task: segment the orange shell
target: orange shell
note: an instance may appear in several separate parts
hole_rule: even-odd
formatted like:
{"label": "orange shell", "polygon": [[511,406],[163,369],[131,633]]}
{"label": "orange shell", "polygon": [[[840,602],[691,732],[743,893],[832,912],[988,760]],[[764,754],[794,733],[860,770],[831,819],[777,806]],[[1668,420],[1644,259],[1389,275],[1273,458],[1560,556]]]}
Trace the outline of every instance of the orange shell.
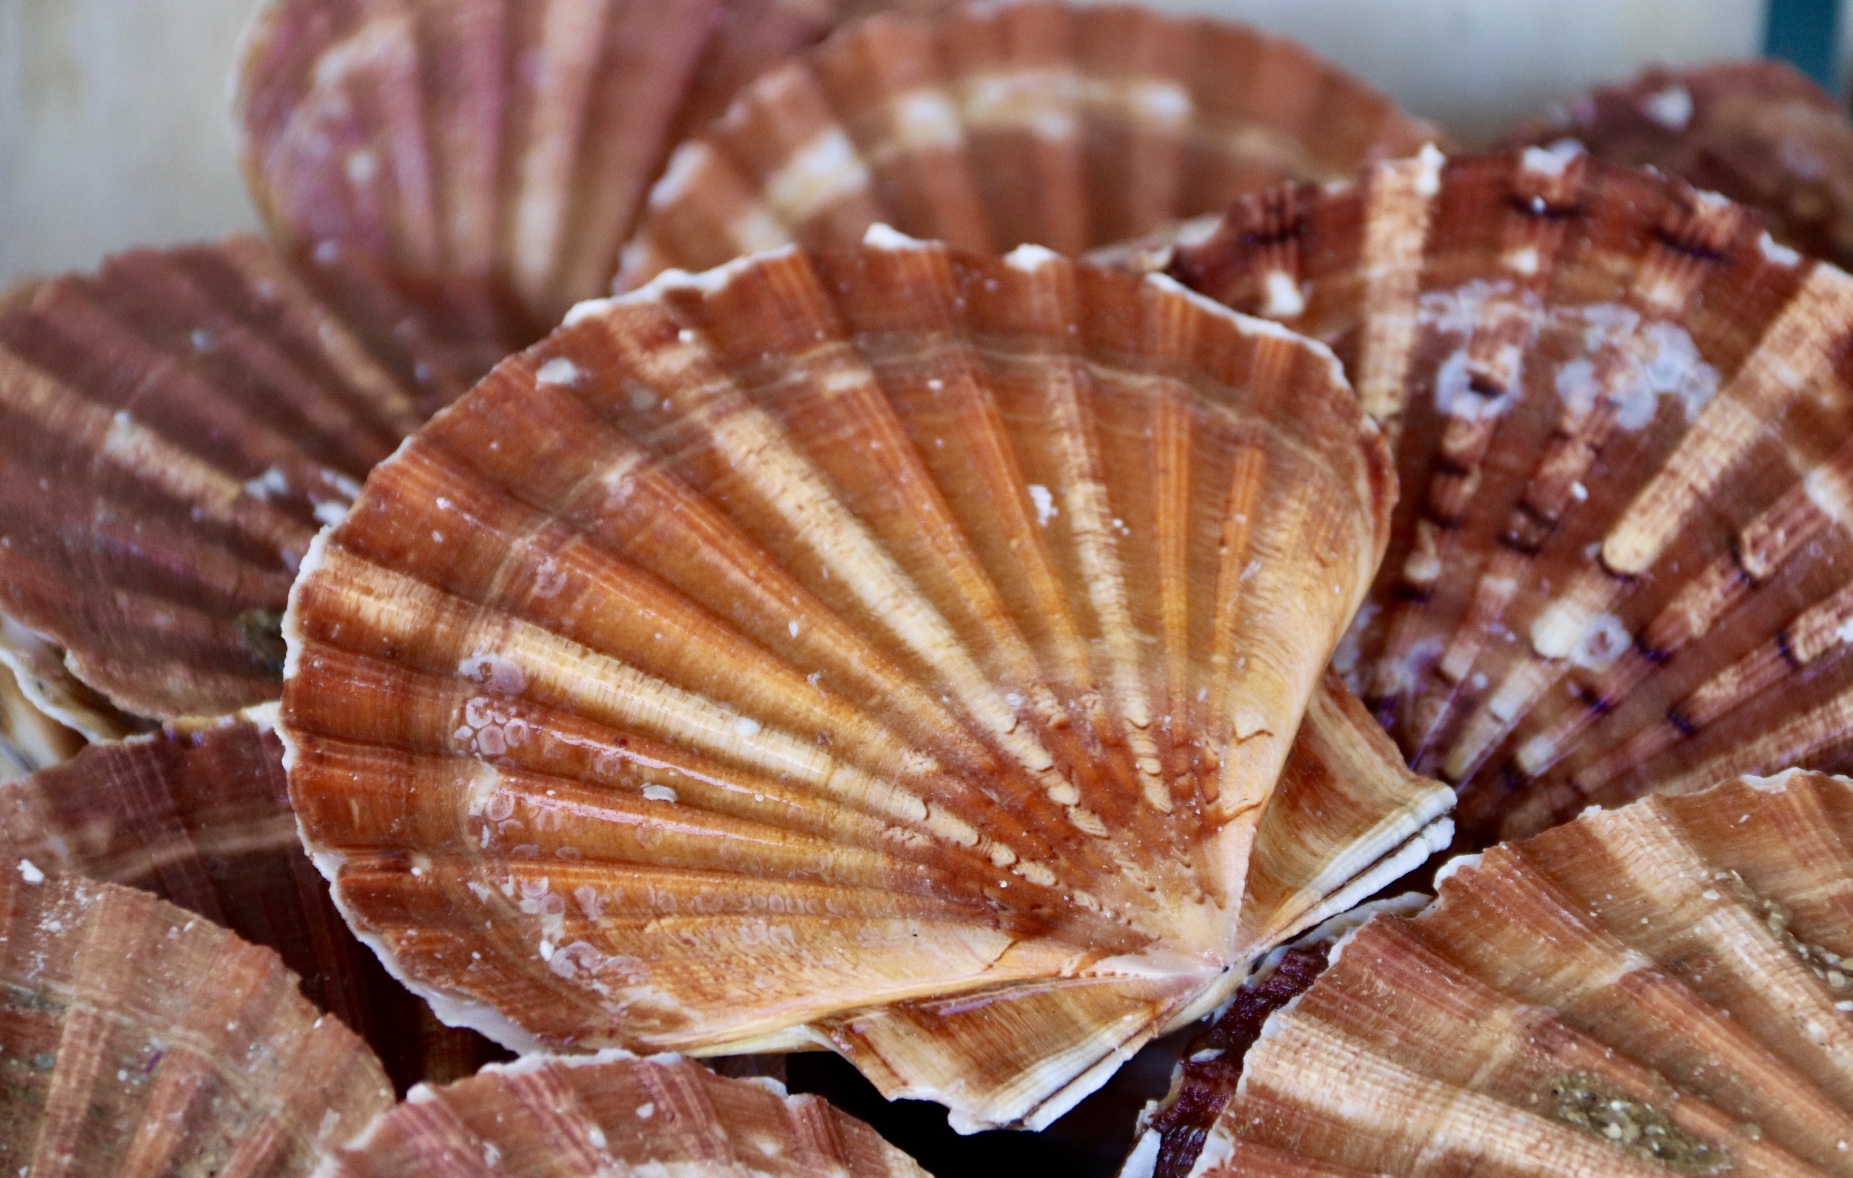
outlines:
{"label": "orange shell", "polygon": [[745,79],[826,31],[836,0],[623,0],[617,3],[561,4],[532,0],[272,0],[261,7],[246,37],[234,97],[249,190],[274,237],[292,249],[309,250],[326,241],[376,258],[395,279],[468,305],[522,343],[530,342],[577,300],[603,292],[645,191],[689,119],[710,117]]}
{"label": "orange shell", "polygon": [[1362,162],[1410,153],[1437,134],[1355,79],[1295,44],[1218,20],[1175,17],[1128,5],[1074,5],[1055,0],[964,6],[933,19],[887,15],[856,22],[756,80],[698,137],[677,148],[625,253],[616,288],[632,288],[665,269],[699,270],[792,240],[810,249],[854,243],[874,222],[981,252],[1032,242],[1069,254],[1141,234],[1176,219],[1223,209],[1234,197],[1285,179],[1335,180],[1350,177]]}
{"label": "orange shell", "polygon": [[142,888],[278,953],[286,967],[302,978],[305,995],[368,1040],[401,1090],[419,1081],[456,1079],[501,1054],[477,1035],[439,1025],[420,1001],[391,979],[347,929],[300,843],[282,765],[282,747],[267,726],[234,717],[192,734],[168,731],[119,743],[89,746],[67,763],[0,786],[0,865],[27,859],[45,871],[57,870]]}
{"label": "orange shell", "polygon": [[1594,160],[1572,145],[1442,161],[1437,155],[1377,166],[1344,188],[1287,187],[1240,203],[1206,239],[1174,248],[1172,276],[1239,310],[1270,315],[1335,347],[1368,410],[1395,436],[1401,499],[1382,572],[1339,661],[1418,770],[1461,784],[1461,820],[1478,845],[1564,820],[1585,806],[1790,766],[1853,767],[1853,515],[1853,279],[1771,241],[1756,214],[1675,180]]}
{"label": "orange shell", "polygon": [[[544,343],[510,360],[375,471],[346,521],[322,536],[292,594],[282,734],[303,835],[354,928],[441,1011],[508,1044],[734,1053],[821,1044],[847,1055],[887,1093],[943,1100],[961,1124],[1047,1123],[1098,1084],[1138,1045],[1214,1006],[1255,951],[1235,922],[1251,857],[1279,868],[1272,911],[1242,914],[1242,928],[1273,931],[1378,863],[1385,849],[1431,840],[1447,791],[1381,765],[1362,713],[1338,720],[1303,780],[1347,799],[1312,825],[1347,855],[1314,861],[1256,839],[1257,825],[1330,652],[1374,570],[1392,493],[1383,450],[1327,352],[1268,324],[1230,315],[1168,283],[1079,266],[1037,249],[985,261],[882,231],[864,249],[816,259],[788,249],[581,308]],[[1379,783],[1351,781],[1348,767],[1375,763]]]}
{"label": "orange shell", "polygon": [[45,871],[33,860],[8,857],[0,874],[0,1161],[7,1174],[104,1178],[111,1175],[194,1174],[241,1178],[305,1175],[324,1155],[392,1106],[392,1090],[379,1064],[362,1042],[332,1017],[316,1014],[276,955],[144,892]]}
{"label": "orange shell", "polygon": [[[295,567],[319,526],[342,513],[367,472],[433,407],[393,370],[394,356],[375,355],[273,250],[254,238],[235,237],[214,245],[126,252],[107,260],[94,276],[63,276],[38,285],[28,303],[0,319],[0,651],[37,705],[95,738],[146,726],[135,717],[210,717],[276,696],[284,651],[277,627]],[[427,389],[441,400],[460,383],[426,363]],[[344,271],[354,289],[367,289],[365,277]]]}
{"label": "orange shell", "polygon": [[513,1064],[489,1066],[476,1076],[440,1088],[422,1087],[333,1157],[316,1178],[448,1178],[463,1174],[544,1174],[554,1178],[598,1178],[619,1174],[672,1174],[691,1178],[756,1175],[772,1178],[927,1178],[925,1172],[866,1125],[813,1096],[789,1096],[774,1081],[726,1079],[675,1056],[646,1060],[610,1050],[589,1056],[530,1055]]}
{"label": "orange shell", "polygon": [[1853,1174],[1853,976],[1853,781],[1797,771],[1774,779],[1737,779],[1693,795],[1650,798],[1449,864],[1440,874],[1438,899],[1412,918],[1379,914],[1334,946],[1331,965],[1304,993],[1271,1016],[1244,1061],[1239,1089],[1213,1127],[1191,1174],[1206,1178],[1240,1175],[1485,1175],[1500,1178],[1662,1178],[1669,1173],[1808,1176]]}
{"label": "orange shell", "polygon": [[1507,133],[1508,145],[1547,144],[1572,136],[1601,157],[1625,164],[1654,167],[1763,211],[1776,238],[1805,252],[1846,266],[1853,261],[1853,125],[1841,103],[1787,63],[1766,58],[1676,71],[1657,67],[1624,84],[1597,89]]}

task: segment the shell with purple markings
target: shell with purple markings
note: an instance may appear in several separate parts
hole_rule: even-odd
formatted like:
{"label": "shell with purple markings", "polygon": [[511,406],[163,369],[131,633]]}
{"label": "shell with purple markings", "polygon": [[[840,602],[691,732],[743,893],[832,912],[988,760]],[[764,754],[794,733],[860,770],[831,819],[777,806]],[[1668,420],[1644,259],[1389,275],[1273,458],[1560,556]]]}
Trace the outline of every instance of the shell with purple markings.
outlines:
{"label": "shell with purple markings", "polygon": [[1151,231],[1173,220],[1222,210],[1234,197],[1285,179],[1344,180],[1366,161],[1407,154],[1434,137],[1435,130],[1403,114],[1388,99],[1294,44],[1219,20],[1177,17],[1130,5],[1075,5],[1052,0],[965,5],[935,17],[880,15],[846,25],[819,46],[768,71],[740,93],[723,116],[676,150],[624,255],[618,288],[633,287],[667,268],[698,270],[789,241],[811,249],[853,243],[874,222],[981,252],[1032,243],[1070,254]]}
{"label": "shell with purple markings", "polygon": [[1853,261],[1853,123],[1843,105],[1791,65],[1766,58],[1676,71],[1657,67],[1622,85],[1598,88],[1512,130],[1504,138],[1507,145],[1547,145],[1568,136],[1581,141],[1593,154],[1622,163],[1655,168],[1764,211],[1778,240],[1844,267]]}
{"label": "shell with purple markings", "polygon": [[[845,1054],[889,1094],[939,1098],[963,1125],[1046,1123],[1100,1083],[1141,1043],[1214,1007],[1252,955],[1350,886],[1443,842],[1448,790],[1404,772],[1362,712],[1321,687],[1322,667],[1374,571],[1392,492],[1381,444],[1327,352],[1267,323],[1231,315],[1167,282],[1076,265],[1040,249],[984,260],[880,231],[865,248],[816,258],[788,249],[581,308],[554,336],[506,363],[375,471],[348,518],[318,541],[292,594],[281,732],[304,837],[355,928],[445,1016],[509,1044],[734,1053],[824,1045]],[[1260,822],[1309,701],[1330,720],[1293,775],[1305,837]]]}
{"label": "shell with purple markings", "polygon": [[1442,161],[1433,154],[1375,167],[1342,189],[1286,188],[1241,202],[1207,238],[1171,250],[1171,274],[1237,309],[1265,314],[1335,346],[1365,406],[1394,437],[1402,495],[1380,577],[1338,661],[1417,769],[1461,785],[1461,821],[1479,843],[1530,832],[1598,803],[1800,764],[1833,770],[1853,764],[1853,463],[1853,279],[1772,241],[1753,212],[1669,178],[1604,163],[1569,145]]}
{"label": "shell with purple markings", "polygon": [[673,1056],[647,1060],[609,1051],[583,1056],[532,1055],[510,1065],[491,1065],[475,1076],[443,1087],[422,1087],[327,1161],[316,1178],[411,1178],[497,1172],[592,1178],[609,1174],[764,1175],[768,1178],[926,1178],[924,1171],[868,1127],[815,1096],[788,1096],[775,1081],[726,1079],[697,1064]]}
{"label": "shell with purple markings", "polygon": [[0,785],[0,865],[29,861],[42,871],[60,871],[144,889],[207,919],[254,944],[274,950],[301,980],[305,996],[368,1040],[400,1090],[420,1081],[457,1079],[501,1054],[475,1034],[437,1024],[422,1002],[394,982],[348,930],[301,845],[283,771],[281,746],[267,725],[230,717],[195,733],[168,731],[85,748],[68,762]]}
{"label": "shell with purple markings", "polygon": [[306,1175],[332,1150],[392,1106],[392,1086],[365,1045],[331,1016],[316,1014],[276,955],[144,892],[47,871],[29,859],[8,858],[0,876],[0,1163],[7,1173],[98,1178],[119,1174],[214,1174],[226,1177]]}
{"label": "shell with purple markings", "polygon": [[[1796,770],[1776,778],[1736,779],[1692,795],[1648,798],[1450,863],[1439,875],[1438,898],[1414,916],[1376,915],[1332,948],[1331,963],[1307,989],[1270,1016],[1242,1063],[1241,1081],[1188,1172],[1197,1175],[1477,1175],[1518,1176],[1841,1175],[1853,1173],[1853,890],[1853,781]],[[1158,1143],[1147,1140],[1131,1173],[1150,1173]]]}
{"label": "shell with purple markings", "polygon": [[248,185],[272,235],[289,249],[308,251],[327,243],[370,257],[417,296],[495,325],[525,345],[575,302],[603,292],[646,189],[685,128],[711,116],[744,81],[829,28],[836,0],[625,0],[619,3],[561,4],[532,0],[275,0],[261,7],[245,40],[235,100]]}
{"label": "shell with purple markings", "polygon": [[[213,245],[127,252],[107,260],[96,274],[58,277],[39,284],[24,303],[0,319],[0,653],[36,705],[92,737],[119,735],[155,718],[211,717],[277,696],[283,652],[278,625],[295,567],[318,528],[341,514],[365,475],[431,409],[462,390],[462,379],[409,344],[378,354],[269,247],[254,238],[233,238]],[[318,272],[350,293],[371,290],[365,273],[336,263]]]}

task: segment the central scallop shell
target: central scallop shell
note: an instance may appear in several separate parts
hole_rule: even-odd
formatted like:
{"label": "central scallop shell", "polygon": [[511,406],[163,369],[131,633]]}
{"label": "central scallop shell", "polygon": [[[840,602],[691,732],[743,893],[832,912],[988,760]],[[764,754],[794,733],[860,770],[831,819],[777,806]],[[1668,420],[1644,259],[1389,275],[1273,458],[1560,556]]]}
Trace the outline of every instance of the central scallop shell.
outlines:
{"label": "central scallop shell", "polygon": [[[818,258],[784,250],[577,309],[563,329],[501,367],[375,471],[345,522],[321,536],[292,595],[282,733],[304,836],[353,926],[441,1012],[510,1044],[728,1053],[821,1044],[845,1054],[889,1094],[939,1098],[963,1125],[1046,1123],[1100,1083],[1141,1043],[1214,1007],[1277,923],[1242,915],[1250,858],[1282,876],[1274,909],[1335,889],[1351,866],[1255,833],[1309,699],[1382,554],[1393,490],[1384,447],[1325,349],[1193,297],[1169,282],[1077,265],[1038,248],[984,261],[878,230],[864,249]],[[1357,817],[1353,766],[1378,756],[1368,739],[1328,736],[1297,775],[1314,830]],[[1440,787],[1391,775],[1416,822],[1379,821],[1393,844],[1445,807]]]}

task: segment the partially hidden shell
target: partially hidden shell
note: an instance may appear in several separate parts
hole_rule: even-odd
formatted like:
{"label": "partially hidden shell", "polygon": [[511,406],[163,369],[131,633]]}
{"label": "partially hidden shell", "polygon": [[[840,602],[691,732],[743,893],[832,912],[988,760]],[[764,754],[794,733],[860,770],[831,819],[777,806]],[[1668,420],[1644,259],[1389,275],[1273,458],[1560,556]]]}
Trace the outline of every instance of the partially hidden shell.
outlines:
{"label": "partially hidden shell", "polygon": [[9,1174],[103,1178],[110,1175],[207,1174],[229,1177],[307,1175],[325,1155],[392,1106],[392,1087],[367,1046],[331,1016],[317,1014],[277,956],[145,892],[47,871],[31,860],[8,858],[0,872],[0,1166]]}
{"label": "partially hidden shell", "polygon": [[[1374,570],[1392,493],[1381,444],[1325,351],[1271,325],[1230,315],[1168,283],[1078,265],[1036,248],[982,260],[882,231],[863,249],[815,258],[787,249],[578,309],[566,327],[502,366],[377,470],[346,520],[319,540],[291,596],[289,669],[279,725],[305,838],[351,921],[440,1012],[509,1044],[733,1053],[821,1044],[845,1054],[889,1094],[941,1099],[963,1125],[1047,1122],[1104,1080],[1137,1045],[1212,1008],[1259,949],[1238,929],[1290,928],[1330,893],[1435,839],[1447,791],[1386,763],[1361,712],[1341,713],[1297,780],[1346,798],[1312,826],[1331,856],[1314,861],[1255,833],[1325,662]],[[1241,913],[1251,861],[1275,868],[1270,912]]]}
{"label": "partially hidden shell", "polygon": [[0,659],[0,784],[4,782],[59,763],[75,754],[84,742],[78,733],[52,719],[25,695],[12,671]]}
{"label": "partially hidden shell", "polygon": [[501,1053],[472,1032],[438,1024],[422,1002],[385,974],[375,958],[348,930],[300,843],[283,770],[281,745],[267,726],[234,717],[193,733],[164,732],[111,744],[92,745],[64,764],[0,786],[0,866],[29,861],[42,871],[56,870],[142,888],[278,953],[285,966],[301,978],[304,995],[369,1041],[400,1090],[422,1080],[444,1081],[467,1075]]}
{"label": "partially hidden shell", "polygon": [[755,1175],[771,1178],[927,1178],[923,1170],[869,1127],[813,1095],[788,1096],[776,1082],[725,1078],[676,1056],[642,1060],[616,1050],[581,1056],[532,1055],[444,1087],[422,1087],[329,1160],[316,1178],[432,1178],[495,1173],[544,1174],[561,1178],[599,1178],[615,1174],[673,1174],[690,1178]]}
{"label": "partially hidden shell", "polygon": [[1236,309],[1268,315],[1335,347],[1365,407],[1394,438],[1401,488],[1387,558],[1339,663],[1418,770],[1460,784],[1462,824],[1479,846],[1569,818],[1590,802],[1620,803],[1645,791],[1699,788],[1735,773],[1853,764],[1853,443],[1853,279],[1772,241],[1753,212],[1669,178],[1605,163],[1572,145],[1445,160],[1434,154],[1377,166],[1345,188],[1290,187],[1241,202],[1207,239],[1172,250],[1171,274]]}
{"label": "partially hidden shell", "polygon": [[536,338],[574,302],[604,292],[644,194],[689,119],[710,117],[742,82],[829,28],[835,0],[623,0],[613,3],[550,3],[543,0],[276,0],[261,7],[246,38],[235,86],[246,176],[256,204],[274,237],[291,249],[312,250],[324,242],[369,255],[399,280],[483,312],[524,344]]}
{"label": "partially hidden shell", "polygon": [[1598,88],[1513,129],[1504,139],[1510,145],[1546,145],[1572,136],[1597,155],[1621,163],[1653,167],[1764,211],[1773,234],[1786,244],[1846,267],[1853,259],[1853,123],[1841,103],[1788,63],[1766,58],[1676,71],[1657,66],[1625,84]]}
{"label": "partially hidden shell", "polygon": [[789,241],[811,248],[852,243],[874,222],[980,252],[1033,243],[1070,254],[1144,233],[1175,219],[1220,211],[1235,197],[1285,179],[1346,180],[1366,161],[1407,154],[1436,136],[1434,129],[1403,114],[1387,98],[1293,43],[1227,22],[1167,15],[1136,6],[1028,0],[1021,3],[962,6],[934,19],[883,14],[844,26],[818,47],[765,73],[698,137],[677,148],[625,253],[617,287],[633,287],[667,268],[699,270]]}
{"label": "partially hidden shell", "polygon": [[1266,1021],[1243,1063],[1239,1088],[1212,1127],[1192,1175],[1459,1175],[1518,1176],[1845,1175],[1853,1172],[1853,974],[1853,781],[1798,770],[1774,779],[1736,779],[1695,795],[1649,798],[1448,864],[1439,877],[1438,898],[1413,917],[1379,913],[1332,948],[1330,967]]}
{"label": "partially hidden shell", "polygon": [[28,305],[0,317],[0,647],[36,704],[92,737],[114,736],[142,725],[135,718],[211,717],[277,696],[284,647],[277,627],[296,566],[318,528],[341,515],[367,472],[422,420],[420,398],[266,244],[237,236],[215,245],[128,252],[111,258],[93,275],[59,277],[38,285]]}

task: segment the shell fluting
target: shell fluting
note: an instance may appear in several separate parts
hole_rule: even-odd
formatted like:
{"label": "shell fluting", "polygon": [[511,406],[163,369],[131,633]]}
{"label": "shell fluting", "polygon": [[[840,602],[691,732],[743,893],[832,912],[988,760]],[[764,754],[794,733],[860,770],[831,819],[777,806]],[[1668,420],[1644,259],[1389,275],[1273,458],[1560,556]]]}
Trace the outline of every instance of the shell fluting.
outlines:
{"label": "shell fluting", "polygon": [[120,735],[153,718],[211,717],[276,696],[284,649],[278,629],[291,578],[317,529],[344,511],[367,471],[421,421],[420,398],[268,245],[241,236],[208,246],[132,251],[111,258],[93,275],[60,277],[38,284],[27,303],[0,318],[0,561],[0,651],[36,704],[93,737]]}
{"label": "shell fluting", "polygon": [[474,1077],[441,1087],[423,1087],[328,1161],[316,1178],[410,1178],[485,1173],[542,1173],[571,1178],[621,1173],[750,1174],[779,1178],[831,1175],[843,1178],[923,1178],[926,1173],[867,1126],[813,1096],[789,1096],[771,1081],[728,1079],[677,1056],[642,1060],[618,1051],[586,1056],[533,1055],[510,1065],[491,1065]]}
{"label": "shell fluting", "polygon": [[1853,261],[1853,122],[1840,102],[1790,65],[1772,58],[1677,70],[1655,67],[1624,84],[1599,88],[1554,108],[1550,114],[1520,125],[1505,136],[1507,145],[1546,145],[1568,136],[1576,138],[1595,154],[1621,163],[1653,167],[1763,211],[1777,239],[1807,254],[1831,260],[1844,267]]}
{"label": "shell fluting", "polygon": [[1798,770],[1773,779],[1735,779],[1698,794],[1646,798],[1450,864],[1440,873],[1437,898],[1415,916],[1377,914],[1337,943],[1317,980],[1269,1016],[1242,1063],[1241,1082],[1209,1133],[1191,1174],[1433,1175],[1468,1168],[1488,1175],[1853,1174],[1853,982],[1843,964],[1853,942],[1853,781]]}
{"label": "shell fluting", "polygon": [[1383,569],[1338,662],[1417,768],[1462,786],[1461,820],[1479,842],[1535,831],[1584,807],[1799,764],[1834,770],[1850,762],[1853,593],[1844,570],[1853,554],[1853,409],[1844,357],[1853,326],[1853,280],[1771,241],[1754,213],[1678,181],[1601,162],[1569,145],[1442,161],[1434,153],[1375,167],[1344,189],[1286,188],[1242,202],[1208,239],[1170,250],[1171,274],[1239,310],[1268,314],[1335,347],[1365,406],[1395,439],[1401,496]]}
{"label": "shell fluting", "polygon": [[882,14],[846,25],[817,47],[770,70],[740,93],[723,116],[676,149],[624,254],[618,289],[633,287],[667,268],[698,270],[790,241],[812,249],[852,243],[874,222],[980,252],[1032,243],[1070,254],[1151,231],[1165,222],[1222,210],[1234,196],[1286,179],[1343,180],[1367,161],[1407,153],[1436,135],[1433,129],[1402,114],[1388,99],[1296,45],[1225,21],[1176,17],[1129,5],[1074,5],[1053,0],[964,6],[930,17]]}
{"label": "shell fluting", "polygon": [[392,1086],[363,1043],[331,1016],[317,1014],[274,954],[144,892],[47,871],[31,860],[9,858],[0,874],[0,1163],[9,1172],[45,1176],[174,1173],[218,1174],[225,1177],[308,1175],[324,1155],[392,1106]]}
{"label": "shell fluting", "polygon": [[576,301],[604,292],[645,191],[688,120],[709,117],[740,83],[829,28],[835,0],[624,0],[618,3],[558,4],[529,0],[343,0],[287,0],[262,6],[246,39],[234,98],[249,188],[275,238],[295,250],[331,243],[372,258],[416,296],[438,294],[526,344]]}
{"label": "shell fluting", "polygon": [[473,1033],[440,1025],[417,999],[384,973],[372,954],[350,933],[300,843],[283,769],[281,744],[267,726],[234,717],[193,733],[163,732],[112,744],[92,745],[65,763],[0,786],[0,865],[28,861],[37,867],[142,888],[279,954],[285,966],[301,978],[304,995],[369,1041],[400,1090],[420,1081],[456,1079],[501,1054]]}
{"label": "shell fluting", "polygon": [[[1265,323],[1229,315],[1173,286],[1025,250],[991,261],[879,233],[870,247],[817,258],[787,249],[585,307],[549,339],[506,363],[375,471],[356,506],[307,559],[286,620],[290,662],[279,725],[304,836],[355,927],[445,1013],[507,1043],[727,1053],[821,1043],[844,1053],[888,1092],[941,1098],[970,1124],[1044,1123],[1096,1085],[1139,1043],[1213,1005],[1249,952],[1235,932],[1256,827],[1324,664],[1374,570],[1393,492],[1383,449],[1327,352]],[[1397,769],[1371,797],[1398,796],[1402,825],[1373,816],[1355,870],[1432,824],[1436,791]],[[1324,764],[1367,763],[1377,755],[1362,737],[1334,740]],[[1280,854],[1291,895],[1318,874]]]}

